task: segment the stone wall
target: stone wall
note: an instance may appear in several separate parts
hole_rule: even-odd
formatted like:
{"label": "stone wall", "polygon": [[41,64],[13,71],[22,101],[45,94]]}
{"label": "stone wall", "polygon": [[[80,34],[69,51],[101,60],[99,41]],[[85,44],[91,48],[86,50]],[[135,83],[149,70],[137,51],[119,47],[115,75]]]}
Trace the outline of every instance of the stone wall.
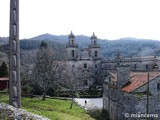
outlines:
{"label": "stone wall", "polygon": [[5,103],[0,103],[0,120],[50,120],[50,119],[37,115],[35,115],[22,109],[16,108],[13,107]]}
{"label": "stone wall", "polygon": [[[105,84],[103,86],[104,89],[103,94],[103,109],[107,111],[108,111],[110,119],[113,120],[142,120],[142,118],[135,117],[131,118],[132,117],[128,117],[124,116],[127,114],[128,115],[141,113],[142,114],[146,114],[147,100],[147,98],[145,94],[138,93],[130,94],[123,92],[114,88],[112,88],[112,86]],[[149,113],[152,114],[158,114],[158,116],[160,116],[159,112],[160,108],[159,101],[157,101],[155,96],[150,96],[149,99]],[[156,116],[155,119],[153,116],[152,120],[157,120]]]}
{"label": "stone wall", "polygon": [[[149,58],[145,58],[141,57],[143,58],[124,58],[120,60],[120,64],[127,65],[129,65],[131,69],[131,70],[138,71],[153,71],[154,66],[157,65],[158,65],[157,71],[158,70],[160,70],[160,58],[156,57],[151,57],[153,58],[147,57]],[[107,70],[115,70],[117,66],[117,62],[119,62],[115,59],[109,60],[105,60],[105,58],[102,62],[102,69],[106,71]]]}

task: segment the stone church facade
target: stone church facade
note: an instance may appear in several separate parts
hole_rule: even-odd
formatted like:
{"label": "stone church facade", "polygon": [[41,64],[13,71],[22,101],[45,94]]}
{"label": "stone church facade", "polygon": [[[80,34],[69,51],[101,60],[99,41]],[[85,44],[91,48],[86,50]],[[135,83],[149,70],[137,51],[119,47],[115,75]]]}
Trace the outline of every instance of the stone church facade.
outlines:
{"label": "stone church facade", "polygon": [[91,41],[87,48],[79,49],[78,43],[76,43],[76,39],[74,33],[73,35],[72,31],[68,37],[68,41],[66,45],[67,55],[67,61],[66,61],[68,69],[78,71],[77,74],[79,74],[79,78],[81,85],[81,87],[85,88],[89,89],[88,88],[97,84],[102,84],[101,71],[101,67],[102,57],[100,53],[100,46],[97,42],[97,38],[93,32],[93,34],[90,39]]}

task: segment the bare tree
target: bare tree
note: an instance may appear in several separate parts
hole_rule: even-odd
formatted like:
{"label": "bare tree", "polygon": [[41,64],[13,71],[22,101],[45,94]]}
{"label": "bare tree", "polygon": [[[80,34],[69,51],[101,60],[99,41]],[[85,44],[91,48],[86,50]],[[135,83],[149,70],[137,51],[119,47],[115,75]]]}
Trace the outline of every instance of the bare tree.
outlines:
{"label": "bare tree", "polygon": [[71,104],[70,107],[71,110],[74,102],[74,99],[78,88],[80,85],[79,76],[77,75],[79,75],[77,71],[73,66],[71,70],[66,69],[64,70],[63,71],[62,76],[63,74],[62,78],[67,89],[68,88],[70,90],[70,94],[72,98]]}
{"label": "bare tree", "polygon": [[58,79],[58,75],[59,63],[58,61],[54,59],[54,53],[52,48],[48,47],[47,43],[42,42],[40,46],[40,48],[37,54],[36,62],[34,68],[33,67],[33,72],[31,78],[32,83],[37,86],[42,90],[43,94],[42,100],[45,100],[46,96],[46,92],[52,87],[52,89],[55,84],[57,79]]}
{"label": "bare tree", "polygon": [[32,70],[34,66],[36,59],[36,55],[38,50],[21,50],[20,57],[21,59],[20,64],[21,62],[20,66],[21,72],[20,70],[21,78],[22,95],[29,95],[29,94],[32,90],[32,88],[30,84],[30,78],[31,78],[30,76],[32,72]]}

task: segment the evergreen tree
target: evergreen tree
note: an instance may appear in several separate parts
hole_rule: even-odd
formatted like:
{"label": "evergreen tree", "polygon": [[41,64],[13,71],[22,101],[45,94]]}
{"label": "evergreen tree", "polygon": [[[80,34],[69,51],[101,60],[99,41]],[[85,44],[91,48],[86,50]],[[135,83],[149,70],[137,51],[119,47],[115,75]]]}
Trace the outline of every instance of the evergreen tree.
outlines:
{"label": "evergreen tree", "polygon": [[7,77],[8,75],[8,70],[7,65],[3,60],[3,62],[0,67],[0,77]]}
{"label": "evergreen tree", "polygon": [[42,41],[40,45],[40,49],[45,48],[49,47],[48,46],[48,44],[46,42]]}

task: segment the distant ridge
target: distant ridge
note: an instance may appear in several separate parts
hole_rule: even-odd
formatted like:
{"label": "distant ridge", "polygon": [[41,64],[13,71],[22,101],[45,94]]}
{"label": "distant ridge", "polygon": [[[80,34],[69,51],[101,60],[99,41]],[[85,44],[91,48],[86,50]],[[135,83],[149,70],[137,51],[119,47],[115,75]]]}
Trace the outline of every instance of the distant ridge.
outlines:
{"label": "distant ridge", "polygon": [[[100,44],[101,48],[101,52],[104,57],[107,58],[113,58],[117,51],[120,51],[123,56],[128,57],[141,56],[145,56],[149,55],[153,56],[155,55],[160,56],[160,41],[156,40],[148,39],[139,39],[131,37],[123,37],[125,38],[116,39],[116,40],[98,39],[98,44]],[[53,35],[46,33],[48,34],[43,34],[35,37],[31,39],[38,40],[46,40],[52,41],[63,44],[64,45],[67,43],[68,39],[68,35],[64,35],[56,36],[58,35]],[[79,45],[82,49],[83,48],[87,47],[90,42],[90,36],[81,35],[77,35],[76,37],[76,41]]]}
{"label": "distant ridge", "polygon": [[4,45],[8,44],[9,40],[9,37],[0,37],[0,45]]}
{"label": "distant ridge", "polygon": [[[60,43],[67,43],[68,39],[68,35],[58,35],[60,36],[56,35],[52,35],[47,33],[45,34],[39,35],[35,37],[29,39],[34,40],[45,40],[54,41]],[[89,43],[90,39],[90,37],[83,35],[78,35],[76,36],[76,40],[77,44],[79,42],[85,43]]]}
{"label": "distant ridge", "polygon": [[[113,58],[117,51],[121,51],[119,52],[125,57],[144,56],[160,56],[160,41],[156,40],[146,39],[140,39],[129,37],[124,37],[126,38],[122,38],[114,40],[98,39],[98,44],[100,44],[101,48],[101,52],[104,58]],[[54,35],[46,33],[46,34],[39,35],[29,39],[24,39],[20,41],[21,49],[27,49],[25,50],[32,49],[36,49],[39,45],[40,41],[46,41],[49,45],[56,46],[57,46],[57,50],[61,45],[65,50],[65,46],[68,40],[68,35]],[[76,37],[76,41],[79,45],[80,48],[84,48],[88,47],[88,44],[90,44],[90,36],[81,35],[77,35]],[[4,45],[8,44],[8,38],[0,37],[0,45]]]}

